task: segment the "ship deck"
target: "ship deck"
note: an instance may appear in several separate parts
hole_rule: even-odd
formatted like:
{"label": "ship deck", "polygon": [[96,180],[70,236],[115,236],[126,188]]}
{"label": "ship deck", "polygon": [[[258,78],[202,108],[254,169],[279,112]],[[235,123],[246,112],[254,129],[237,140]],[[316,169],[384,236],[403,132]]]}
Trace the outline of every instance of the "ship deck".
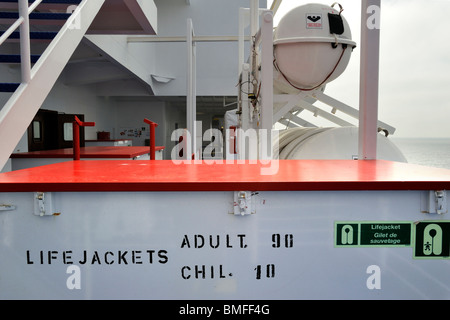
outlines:
{"label": "ship deck", "polygon": [[221,163],[177,164],[170,160],[147,161],[117,160],[78,160],[58,163],[0,174],[0,192],[56,192],[147,191],[296,191],[393,190],[439,190],[450,189],[450,170],[382,160],[287,160],[273,161],[271,174],[261,175],[263,169],[270,165],[259,163],[233,164]]}
{"label": "ship deck", "polygon": [[[131,158],[151,153],[149,147],[143,146],[89,146],[80,148],[80,158]],[[73,158],[73,148],[65,148],[61,149],[15,153],[11,154],[10,158]],[[156,147],[154,151],[158,151],[164,149],[164,147]]]}

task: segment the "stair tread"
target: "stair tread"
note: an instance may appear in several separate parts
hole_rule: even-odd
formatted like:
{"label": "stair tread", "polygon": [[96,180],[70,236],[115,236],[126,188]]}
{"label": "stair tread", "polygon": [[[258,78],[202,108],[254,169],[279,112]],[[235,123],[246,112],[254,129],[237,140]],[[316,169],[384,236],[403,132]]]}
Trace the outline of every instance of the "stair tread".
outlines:
{"label": "stair tread", "polygon": [[[58,13],[36,12],[32,12],[29,16],[30,19],[49,20],[65,20],[69,18],[71,14],[69,13]],[[19,17],[19,13],[17,12],[0,12],[0,19],[18,19]]]}
{"label": "stair tread", "polygon": [[[30,20],[66,20],[70,17],[71,13],[60,12],[56,13],[52,12],[34,12],[30,14]],[[30,39],[51,40],[57,35],[58,31],[30,31]],[[48,8],[66,4],[69,5],[79,5],[83,0],[42,0],[41,4],[46,4]],[[21,59],[21,56],[16,54],[0,54],[0,62],[13,63],[20,63]],[[0,83],[0,92],[14,92],[20,85],[20,83],[8,82]],[[18,12],[8,11],[2,11],[0,14],[0,19],[18,19],[19,15]],[[18,4],[18,0],[0,0],[0,8],[4,8],[11,9],[15,8],[14,3]],[[20,32],[16,31],[9,36],[9,39],[20,39]],[[39,59],[40,55],[30,55],[30,60],[33,64]],[[3,35],[5,31],[0,30],[0,35]],[[27,0],[31,4],[36,0]]]}
{"label": "stair tread", "polygon": [[[46,3],[50,4],[54,3],[59,4],[78,4],[82,1],[80,0],[44,0],[40,3]],[[1,0],[0,3],[3,2],[14,3],[18,3],[18,0]],[[28,0],[28,2],[32,3],[36,0]]]}
{"label": "stair tread", "polygon": [[[50,9],[54,8],[52,9],[66,10],[68,6],[75,5],[79,5],[81,2],[81,0],[43,0],[38,6],[39,9],[44,9],[42,10]],[[4,8],[17,10],[18,6],[18,0],[0,0],[0,8]],[[30,5],[35,2],[33,0],[28,0],[29,5]]]}
{"label": "stair tread", "polygon": [[[5,63],[20,63],[21,61],[21,56],[18,54],[0,54],[0,62]],[[40,55],[30,55],[30,59],[32,63],[34,63],[39,59]]]}
{"label": "stair tread", "polygon": [[[30,34],[30,38],[33,39],[40,39],[49,40],[53,39],[56,35],[58,33],[55,31],[31,31]],[[20,32],[16,31],[10,35],[9,39],[20,39]],[[5,31],[0,31],[0,35],[2,35],[4,32]]]}
{"label": "stair tread", "polygon": [[0,92],[13,92],[19,87],[20,83],[0,83]]}

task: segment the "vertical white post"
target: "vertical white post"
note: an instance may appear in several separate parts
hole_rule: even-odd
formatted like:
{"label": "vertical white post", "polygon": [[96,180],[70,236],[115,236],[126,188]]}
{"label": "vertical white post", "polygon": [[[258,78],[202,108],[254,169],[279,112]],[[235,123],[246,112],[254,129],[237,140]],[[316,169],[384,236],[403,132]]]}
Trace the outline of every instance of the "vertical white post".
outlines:
{"label": "vertical white post", "polygon": [[238,129],[235,133],[236,144],[236,148],[237,154],[235,159],[240,160],[246,159],[247,155],[242,148],[245,144],[245,137],[240,133],[246,132],[253,129],[253,124],[250,118],[251,117],[250,104],[249,98],[247,93],[251,91],[251,86],[249,82],[250,78],[250,68],[249,64],[243,64],[242,73],[241,71],[242,79],[242,83],[239,88],[241,91],[241,100],[242,112],[239,116]]}
{"label": "vertical white post", "polygon": [[[193,28],[193,24],[191,19],[187,19],[187,37],[186,41],[187,45],[187,116],[187,129],[190,134],[191,139],[190,144],[192,152],[197,156],[196,139],[196,64],[195,43],[193,40],[194,33]],[[188,154],[186,159],[190,159],[192,155]]]}
{"label": "vertical white post", "polygon": [[258,32],[259,26],[259,0],[250,0],[250,16],[251,14],[250,21],[250,36],[253,37]]}
{"label": "vertical white post", "polygon": [[23,21],[20,26],[20,41],[21,63],[21,67],[22,83],[28,83],[31,79],[31,71],[30,48],[30,30],[29,23],[28,4],[28,0],[19,0],[18,8],[19,10],[19,16],[23,18]]}
{"label": "vertical white post", "polygon": [[260,128],[271,131],[273,124],[273,14],[271,10],[266,10],[262,13],[261,36],[261,119]]}
{"label": "vertical white post", "polygon": [[241,75],[244,62],[244,57],[245,49],[244,42],[245,34],[244,30],[248,24],[248,16],[249,12],[248,8],[239,8],[239,28],[238,49],[238,76],[240,76]]}
{"label": "vertical white post", "polygon": [[379,65],[379,49],[380,27],[380,0],[362,0],[361,13],[361,50],[360,73],[360,94],[359,127],[359,159],[364,160],[377,159],[377,139],[378,97]]}

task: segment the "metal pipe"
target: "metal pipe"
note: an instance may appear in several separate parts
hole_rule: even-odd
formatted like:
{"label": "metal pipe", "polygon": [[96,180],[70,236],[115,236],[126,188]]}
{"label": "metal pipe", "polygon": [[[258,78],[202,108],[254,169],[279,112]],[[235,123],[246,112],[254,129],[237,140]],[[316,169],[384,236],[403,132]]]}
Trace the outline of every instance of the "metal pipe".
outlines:
{"label": "metal pipe", "polygon": [[[163,42],[186,42],[188,37],[180,36],[129,36],[127,38],[127,42],[156,42],[154,43]],[[235,42],[239,41],[239,36],[231,35],[222,36],[220,35],[202,36],[198,36],[192,35],[192,42]],[[244,41],[250,41],[250,36],[243,36]],[[239,9],[245,9],[244,7]]]}
{"label": "metal pipe", "polygon": [[[80,143],[79,126],[77,122],[78,121],[74,121],[72,131],[73,129],[73,160],[80,160]],[[78,118],[76,117],[75,117],[76,119]]]}
{"label": "metal pipe", "polygon": [[[187,54],[187,108],[186,115],[187,129],[190,135],[191,140],[186,142],[191,146],[194,156],[197,156],[196,129],[196,45],[193,41],[194,31],[192,19],[188,18],[187,21],[187,34],[186,36],[187,42],[186,41]],[[187,161],[189,158],[186,158]]]}
{"label": "metal pipe", "polygon": [[19,0],[19,17],[24,20],[20,25],[20,43],[21,63],[21,67],[22,83],[28,83],[31,79],[31,69],[30,46],[30,38],[29,15],[28,0]]}
{"label": "metal pipe", "polygon": [[24,20],[22,17],[18,17],[20,18],[18,19],[4,32],[0,38],[0,44],[1,46],[15,30],[20,27],[20,26]]}
{"label": "metal pipe", "polygon": [[150,125],[150,160],[155,160],[156,158],[156,152],[155,133],[155,129],[158,125],[157,123],[153,122],[148,119],[144,119],[144,122]]}
{"label": "metal pipe", "polygon": [[242,72],[242,69],[244,61],[244,52],[245,54],[244,39],[245,35],[244,34],[244,30],[247,24],[246,23],[246,16],[248,11],[244,8],[239,8],[239,26],[238,47],[238,75],[240,76]]}
{"label": "metal pipe", "polygon": [[360,73],[360,90],[359,135],[359,160],[369,160],[377,158],[378,106],[379,62],[380,22],[380,0],[363,0],[361,8],[361,50]]}
{"label": "metal pipe", "polygon": [[42,1],[43,0],[36,0],[29,6],[28,10],[28,14],[32,13],[36,8]]}
{"label": "metal pipe", "polygon": [[270,10],[273,12],[273,16],[275,16],[275,15],[278,10],[278,9],[282,2],[282,0],[274,0],[271,5]]}
{"label": "metal pipe", "polygon": [[268,10],[262,13],[261,39],[262,42],[261,47],[261,102],[262,111],[261,116],[261,128],[271,132],[273,125],[273,15],[272,11]]}
{"label": "metal pipe", "polygon": [[80,147],[80,138],[79,127],[91,126],[95,126],[95,122],[82,122],[76,115],[74,118],[72,131],[73,129],[73,160],[80,160],[80,152],[81,154]]}
{"label": "metal pipe", "polygon": [[254,37],[259,29],[259,0],[251,0],[250,3],[250,36]]}
{"label": "metal pipe", "polygon": [[[4,32],[0,38],[0,45],[7,40],[12,33],[20,26],[22,31],[22,24],[28,29],[28,33],[24,29],[25,34],[29,35],[29,19],[28,17],[30,13],[34,11],[34,10],[43,0],[38,0],[34,1],[32,5],[28,8],[28,1],[22,1],[22,0],[18,2],[19,8],[19,18]],[[21,30],[21,41],[23,38]],[[29,40],[28,38],[28,50],[29,48]],[[25,46],[25,55],[27,49]],[[30,70],[31,68],[31,62],[30,64]],[[28,26],[24,25],[27,24]],[[22,47],[22,41],[21,44]]]}

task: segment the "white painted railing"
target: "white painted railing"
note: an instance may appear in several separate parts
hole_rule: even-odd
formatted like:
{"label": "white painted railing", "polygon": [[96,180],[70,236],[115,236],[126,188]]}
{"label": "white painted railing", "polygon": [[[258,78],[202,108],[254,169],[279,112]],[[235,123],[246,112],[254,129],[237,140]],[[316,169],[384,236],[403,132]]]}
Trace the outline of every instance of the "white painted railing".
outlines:
{"label": "white painted railing", "polygon": [[21,67],[22,83],[28,83],[31,79],[31,71],[30,48],[30,35],[29,18],[29,14],[34,11],[37,6],[43,1],[41,0],[37,0],[33,2],[29,7],[28,4],[28,0],[19,0],[18,3],[19,17],[8,29],[0,38],[0,45],[4,43],[13,32],[19,28],[20,28],[20,45],[21,63]]}
{"label": "white painted railing", "polygon": [[[31,70],[25,67],[24,70],[25,75],[24,79],[29,79],[28,82],[23,81],[9,99],[0,111],[0,169],[4,167],[10,156],[26,131],[34,116],[41,106],[72,55],[78,46],[105,1],[106,0],[97,0],[95,1],[83,0],[78,6],[55,37],[49,44]],[[39,0],[33,3],[29,8],[23,5],[22,13],[18,20],[18,24],[23,19],[27,19],[29,14],[38,4]],[[29,37],[26,37],[29,42],[24,44],[25,50],[21,50],[22,58],[24,61],[30,59],[29,55],[25,58],[25,53],[30,46]],[[73,27],[74,21],[79,21],[79,25]],[[20,0],[22,4],[26,4],[26,0]]]}

